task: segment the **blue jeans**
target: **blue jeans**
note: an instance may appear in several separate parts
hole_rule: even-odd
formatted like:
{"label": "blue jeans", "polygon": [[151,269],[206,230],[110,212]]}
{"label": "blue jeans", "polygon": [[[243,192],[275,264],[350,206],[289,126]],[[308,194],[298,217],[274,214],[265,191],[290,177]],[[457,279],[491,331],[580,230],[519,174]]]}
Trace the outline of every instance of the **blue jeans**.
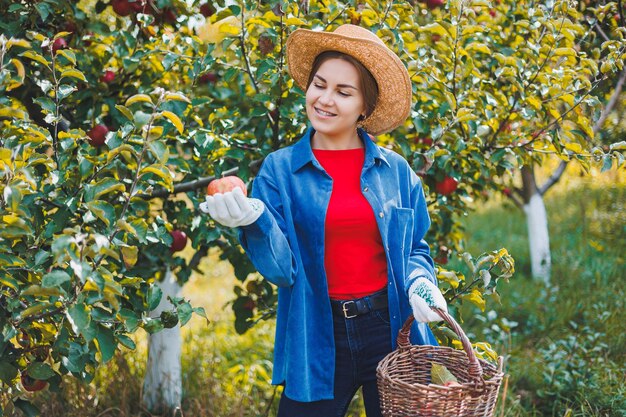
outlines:
{"label": "blue jeans", "polygon": [[367,417],[382,417],[376,379],[376,368],[378,364],[391,350],[391,334],[388,309],[377,310],[352,318],[347,319],[337,314],[333,314],[336,363],[335,368],[334,391],[334,399],[311,402],[299,402],[290,399],[283,394],[279,404],[278,417],[344,417],[351,401],[360,386],[362,389],[363,397]]}

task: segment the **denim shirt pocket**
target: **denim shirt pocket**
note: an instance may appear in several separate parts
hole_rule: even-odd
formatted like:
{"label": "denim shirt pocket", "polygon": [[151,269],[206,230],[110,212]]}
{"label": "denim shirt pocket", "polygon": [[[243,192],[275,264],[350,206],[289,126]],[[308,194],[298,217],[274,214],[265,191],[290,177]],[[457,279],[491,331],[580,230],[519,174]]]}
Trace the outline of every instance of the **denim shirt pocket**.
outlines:
{"label": "denim shirt pocket", "polygon": [[389,255],[394,276],[402,281],[406,278],[406,272],[413,238],[414,222],[414,212],[411,208],[397,207],[392,207],[390,211],[390,218],[388,238]]}

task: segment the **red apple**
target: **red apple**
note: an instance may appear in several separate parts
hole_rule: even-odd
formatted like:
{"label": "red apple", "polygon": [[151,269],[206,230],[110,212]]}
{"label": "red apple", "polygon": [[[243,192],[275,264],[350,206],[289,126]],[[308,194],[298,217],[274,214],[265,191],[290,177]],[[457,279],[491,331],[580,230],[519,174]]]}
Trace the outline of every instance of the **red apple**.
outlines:
{"label": "red apple", "polygon": [[440,246],[437,254],[435,258],[434,259],[435,262],[440,265],[444,265],[448,263],[448,259],[450,252],[450,251],[447,247],[442,245],[443,246]]}
{"label": "red apple", "polygon": [[66,40],[63,38],[58,38],[54,40],[52,46],[52,50],[53,54],[57,52],[59,49],[63,49],[67,48],[68,45]]}
{"label": "red apple", "polygon": [[202,74],[198,79],[199,82],[204,84],[209,83],[213,83],[217,82],[218,78],[216,74],[211,72],[207,72],[209,73]]}
{"label": "red apple", "polygon": [[110,70],[106,70],[104,74],[101,76],[100,80],[108,84],[113,82],[115,78],[115,72]]}
{"label": "red apple", "polygon": [[261,54],[265,56],[274,50],[274,43],[270,37],[266,35],[261,35],[258,40],[258,47]]}
{"label": "red apple", "polygon": [[110,130],[104,125],[100,124],[93,127],[87,134],[90,144],[95,147],[99,147],[103,145],[106,139],[106,135]]}
{"label": "red apple", "polygon": [[424,137],[414,136],[413,139],[414,143],[418,145],[422,145],[426,147],[430,147],[433,145],[433,141],[432,138],[428,137]]}
{"label": "red apple", "polygon": [[134,6],[127,0],[112,0],[111,3],[114,12],[120,16],[124,17],[130,15],[134,10]]}
{"label": "red apple", "polygon": [[435,184],[435,188],[437,192],[442,195],[448,195],[452,193],[456,190],[458,186],[458,181],[453,178],[449,176],[445,176],[443,179]]}
{"label": "red apple", "polygon": [[143,13],[147,4],[147,1],[143,0],[137,0],[133,2],[129,2],[129,6],[136,12],[139,13],[139,12]]}
{"label": "red apple", "polygon": [[512,192],[510,188],[504,188],[503,191],[504,194],[509,197],[511,196]]}
{"label": "red apple", "polygon": [[63,27],[63,31],[72,32],[70,33],[75,33],[77,29],[77,26],[75,22],[71,21],[67,21],[64,25]]}
{"label": "red apple", "polygon": [[427,3],[428,8],[433,9],[443,6],[445,4],[445,0],[426,0],[426,5]]}
{"label": "red apple", "polygon": [[170,24],[174,25],[177,21],[177,17],[178,17],[176,13],[173,9],[169,8],[164,8],[162,12],[162,16],[164,21]]}
{"label": "red apple", "polygon": [[213,15],[216,11],[215,7],[210,3],[205,3],[200,6],[200,12],[203,16],[208,18],[209,17]]}
{"label": "red apple", "polygon": [[172,236],[173,240],[172,244],[170,246],[170,250],[172,253],[175,252],[182,250],[186,247],[187,243],[187,238],[186,234],[182,231],[178,230],[174,230],[169,234]]}
{"label": "red apple", "polygon": [[26,373],[22,373],[21,377],[21,381],[22,385],[26,391],[33,392],[39,391],[45,388],[47,382],[43,380],[39,380],[32,378],[28,375]]}
{"label": "red apple", "polygon": [[489,12],[489,14],[493,17],[497,16],[496,15],[496,11],[494,9],[490,9]]}
{"label": "red apple", "polygon": [[437,43],[441,39],[441,35],[437,34],[432,34],[431,36],[431,40],[433,43]]}
{"label": "red apple", "polygon": [[247,192],[245,184],[241,179],[235,176],[227,176],[211,181],[208,186],[207,191],[208,195],[213,195],[217,193],[223,193],[231,191],[238,187],[242,190],[244,195],[247,195]]}

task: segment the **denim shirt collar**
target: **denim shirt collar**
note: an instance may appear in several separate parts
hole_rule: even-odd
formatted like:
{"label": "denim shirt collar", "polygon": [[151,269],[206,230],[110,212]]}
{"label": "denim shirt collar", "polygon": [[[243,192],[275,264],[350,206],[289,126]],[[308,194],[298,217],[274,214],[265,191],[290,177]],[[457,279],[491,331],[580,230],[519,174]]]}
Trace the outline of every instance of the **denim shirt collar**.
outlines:
{"label": "denim shirt collar", "polygon": [[[292,167],[292,171],[295,173],[308,164],[311,164],[320,170],[321,167],[314,156],[311,146],[311,137],[315,131],[313,127],[309,127],[301,139],[294,145],[294,153]],[[374,143],[365,130],[358,128],[357,132],[365,147],[365,154],[364,169],[368,168],[378,162],[383,162],[389,166],[389,162],[378,146]]]}

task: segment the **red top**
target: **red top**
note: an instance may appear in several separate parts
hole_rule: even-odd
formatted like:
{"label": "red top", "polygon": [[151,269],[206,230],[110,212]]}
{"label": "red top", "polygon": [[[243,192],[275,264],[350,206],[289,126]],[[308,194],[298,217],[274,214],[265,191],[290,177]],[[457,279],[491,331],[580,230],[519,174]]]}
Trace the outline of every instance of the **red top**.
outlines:
{"label": "red top", "polygon": [[387,286],[387,266],[385,253],[373,210],[361,192],[360,178],[365,156],[365,150],[361,148],[344,150],[313,150],[315,156],[333,180],[333,188],[326,215],[325,232],[325,267],[330,298],[339,300],[359,298],[373,293]]}

